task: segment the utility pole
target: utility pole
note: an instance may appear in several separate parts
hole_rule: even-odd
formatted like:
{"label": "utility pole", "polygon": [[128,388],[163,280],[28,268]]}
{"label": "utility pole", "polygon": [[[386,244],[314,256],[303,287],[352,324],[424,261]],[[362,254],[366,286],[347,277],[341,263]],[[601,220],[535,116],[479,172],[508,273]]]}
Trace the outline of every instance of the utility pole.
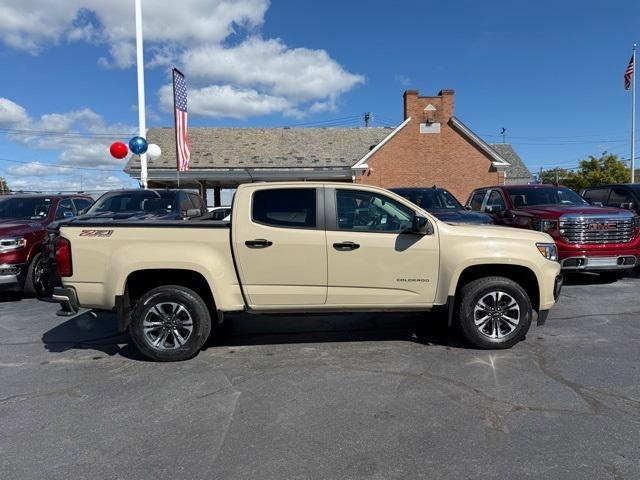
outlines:
{"label": "utility pole", "polygon": [[543,170],[543,167],[541,166],[540,168],[538,180],[538,183],[540,184],[544,183],[542,181]]}
{"label": "utility pole", "polygon": [[[142,28],[142,11],[141,0],[135,0],[136,53],[137,71],[138,99],[139,135],[141,138],[146,138],[145,92],[144,81],[143,35]],[[140,154],[141,176],[141,183],[143,188],[147,190],[147,180],[148,176],[147,169],[147,153]]]}
{"label": "utility pole", "polygon": [[633,61],[632,84],[632,110],[631,133],[631,184],[635,183],[635,157],[636,127],[636,71],[635,73],[636,65],[636,45],[634,42],[633,46],[632,63]]}
{"label": "utility pole", "polygon": [[365,112],[364,114],[364,118],[365,128],[368,128],[369,126],[370,119],[371,117],[371,113],[369,112]]}

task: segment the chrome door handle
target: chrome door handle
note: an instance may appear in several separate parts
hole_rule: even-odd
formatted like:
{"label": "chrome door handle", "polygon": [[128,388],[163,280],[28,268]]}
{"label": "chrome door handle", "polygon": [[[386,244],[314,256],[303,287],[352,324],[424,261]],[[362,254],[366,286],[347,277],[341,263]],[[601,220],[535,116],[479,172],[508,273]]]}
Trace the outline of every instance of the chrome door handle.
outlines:
{"label": "chrome door handle", "polygon": [[270,241],[265,239],[256,239],[254,240],[249,240],[245,241],[245,245],[250,248],[258,249],[259,248],[266,248],[272,245],[274,243]]}
{"label": "chrome door handle", "polygon": [[346,242],[341,242],[335,243],[333,244],[333,248],[339,251],[349,251],[358,249],[360,246],[359,244],[352,242],[348,241]]}

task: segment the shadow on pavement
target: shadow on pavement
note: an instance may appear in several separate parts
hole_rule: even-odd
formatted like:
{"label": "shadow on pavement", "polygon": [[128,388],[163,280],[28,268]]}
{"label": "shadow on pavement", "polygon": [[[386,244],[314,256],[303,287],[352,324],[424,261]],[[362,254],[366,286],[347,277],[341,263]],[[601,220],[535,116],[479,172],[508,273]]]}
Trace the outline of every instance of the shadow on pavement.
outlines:
{"label": "shadow on pavement", "polygon": [[[564,286],[593,285],[602,285],[613,284],[624,277],[621,277],[613,275],[600,274],[592,272],[581,272],[579,273],[563,273],[564,281]],[[626,274],[626,276],[631,276],[634,274]]]}
{"label": "shadow on pavement", "polygon": [[[100,351],[110,356],[118,354],[128,358],[142,360],[143,358],[131,344],[128,333],[118,333],[116,315],[109,313],[98,313],[95,319],[88,311],[68,319],[43,334],[42,339],[44,346],[48,351],[56,353],[65,352],[71,350],[93,350]],[[119,346],[125,344],[124,348]]]}
{"label": "shadow on pavement", "polygon": [[1,292],[0,295],[0,303],[18,302],[26,298],[23,293],[17,292]]}
{"label": "shadow on pavement", "polygon": [[288,344],[305,343],[378,341],[410,341],[426,345],[439,345],[457,348],[469,348],[453,329],[447,327],[445,316],[441,314],[409,313],[353,313],[345,314],[294,316],[276,315],[229,315],[225,317],[225,323],[214,331],[205,347]]}
{"label": "shadow on pavement", "polygon": [[[203,349],[219,347],[307,343],[377,341],[409,341],[425,345],[440,345],[455,348],[469,348],[453,329],[448,328],[444,316],[440,314],[359,313],[355,314],[276,316],[241,314],[227,316],[223,325],[215,327]],[[72,350],[95,350],[110,356],[118,355],[135,360],[146,361],[131,342],[128,333],[118,333],[116,316],[111,313],[97,313],[97,318],[86,312],[66,320],[42,335],[42,342],[48,351],[56,353]]]}

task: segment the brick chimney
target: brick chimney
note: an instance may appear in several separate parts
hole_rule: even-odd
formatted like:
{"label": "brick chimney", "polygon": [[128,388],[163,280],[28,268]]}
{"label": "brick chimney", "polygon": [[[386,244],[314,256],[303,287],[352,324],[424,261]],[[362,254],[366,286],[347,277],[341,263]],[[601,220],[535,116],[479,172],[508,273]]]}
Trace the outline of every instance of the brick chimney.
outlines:
{"label": "brick chimney", "polygon": [[439,92],[437,96],[420,96],[418,90],[409,90],[404,92],[404,118],[412,117],[413,121],[420,123],[429,123],[436,122],[444,124],[447,123],[453,114],[454,108],[454,90],[450,89],[444,89]]}

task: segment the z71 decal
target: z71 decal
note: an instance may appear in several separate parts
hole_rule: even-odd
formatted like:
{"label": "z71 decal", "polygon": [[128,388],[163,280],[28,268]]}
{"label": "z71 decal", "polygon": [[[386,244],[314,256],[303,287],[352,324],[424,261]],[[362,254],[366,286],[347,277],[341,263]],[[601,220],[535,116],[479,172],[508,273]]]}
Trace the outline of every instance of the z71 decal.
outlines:
{"label": "z71 decal", "polygon": [[94,229],[92,230],[82,230],[79,235],[79,236],[90,237],[109,237],[113,234],[113,230],[106,230]]}

